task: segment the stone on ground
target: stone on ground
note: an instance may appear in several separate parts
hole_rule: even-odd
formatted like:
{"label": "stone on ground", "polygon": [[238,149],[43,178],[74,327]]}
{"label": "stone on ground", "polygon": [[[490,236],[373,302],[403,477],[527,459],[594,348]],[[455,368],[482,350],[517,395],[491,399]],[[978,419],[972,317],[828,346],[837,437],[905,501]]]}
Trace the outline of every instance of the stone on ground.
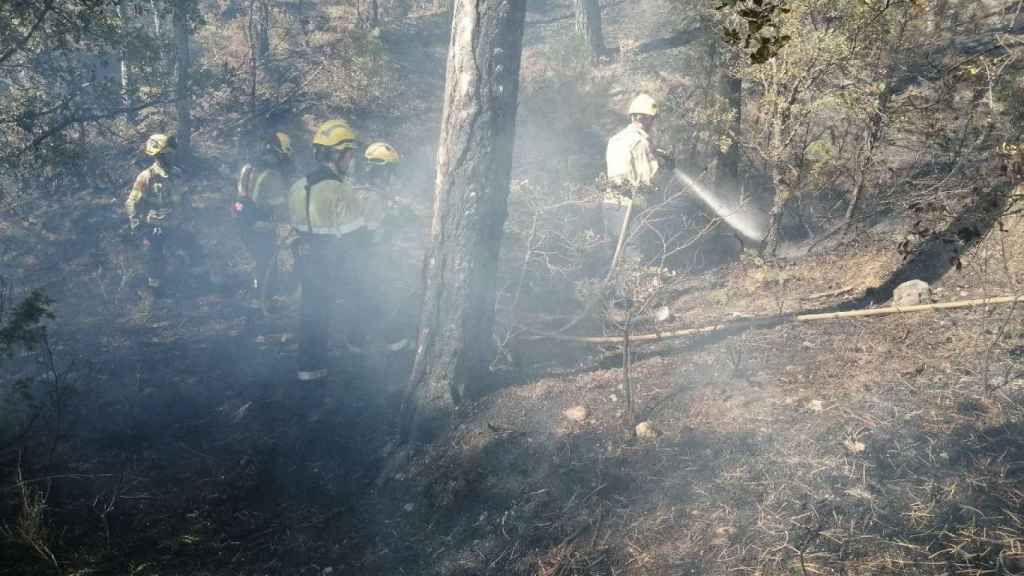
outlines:
{"label": "stone on ground", "polygon": [[910,306],[931,303],[931,290],[929,284],[921,280],[912,280],[903,283],[896,287],[893,298],[893,304],[897,306]]}

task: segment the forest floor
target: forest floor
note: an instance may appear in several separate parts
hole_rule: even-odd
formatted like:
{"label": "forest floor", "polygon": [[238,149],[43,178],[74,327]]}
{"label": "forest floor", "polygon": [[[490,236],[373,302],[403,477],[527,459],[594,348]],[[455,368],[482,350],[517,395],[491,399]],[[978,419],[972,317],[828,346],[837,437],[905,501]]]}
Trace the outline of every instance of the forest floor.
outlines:
{"label": "forest floor", "polygon": [[[5,246],[0,269],[25,287],[43,287],[56,303],[51,339],[60,378],[43,384],[62,410],[46,412],[32,440],[0,451],[4,473],[0,487],[0,574],[232,575],[423,574],[462,576],[490,574],[611,575],[1024,574],[1024,334],[1016,306],[774,325],[638,346],[631,370],[638,420],[649,422],[656,436],[630,440],[623,427],[624,395],[621,349],[546,344],[545,363],[531,364],[516,382],[452,414],[450,429],[417,450],[405,466],[382,476],[393,441],[398,394],[408,358],[392,357],[385,372],[370,373],[334,339],[330,406],[311,413],[294,378],[296,320],[293,305],[263,319],[243,290],[248,264],[217,190],[231,190],[230,182],[213,179],[199,197],[197,232],[206,264],[182,265],[174,294],[148,309],[138,304],[133,243],[117,231],[119,197],[92,194],[0,222]],[[925,277],[937,302],[1014,294],[1024,277],[1024,223],[1004,220],[956,261],[940,239],[905,260],[896,248],[909,223],[889,220],[858,229],[809,254],[767,263],[746,260],[677,279],[671,320],[657,329],[692,328],[748,316],[885,304],[892,278]],[[26,505],[41,512],[35,550],[20,536]],[[30,374],[45,357],[31,354],[9,365]],[[580,419],[564,414],[577,406],[587,411]]]}
{"label": "forest floor", "polygon": [[[5,526],[16,529],[21,484],[45,497],[45,541],[66,574],[682,574],[1014,574],[1024,540],[1023,332],[1014,306],[781,325],[636,347],[632,375],[638,418],[654,427],[657,437],[628,440],[622,425],[624,398],[620,348],[577,350],[558,344],[565,362],[532,366],[532,375],[452,414],[451,430],[417,451],[408,465],[381,479],[393,434],[402,359],[389,374],[370,375],[336,344],[331,406],[313,418],[293,377],[295,316],[289,309],[263,320],[240,292],[245,260],[214,284],[184,279],[174,297],[140,311],[130,286],[123,289],[73,240],[38,255],[34,269],[56,301],[53,348],[68,391],[46,468],[37,454],[24,468],[46,473],[5,487]],[[907,265],[896,251],[893,226],[888,223],[810,255],[766,264],[745,261],[680,279],[669,328],[697,327],[732,318],[836,307],[857,300]],[[1006,222],[962,257],[963,269],[945,272],[932,286],[937,302],[1010,294],[1020,281],[1024,244],[1020,222]],[[14,535],[1,545],[0,574],[54,573],[54,569]],[[226,211],[201,210],[201,230],[224,230]],[[204,250],[228,261],[238,244],[203,239]],[[584,418],[569,418],[566,409],[584,406]],[[106,219],[106,200],[91,213]]]}

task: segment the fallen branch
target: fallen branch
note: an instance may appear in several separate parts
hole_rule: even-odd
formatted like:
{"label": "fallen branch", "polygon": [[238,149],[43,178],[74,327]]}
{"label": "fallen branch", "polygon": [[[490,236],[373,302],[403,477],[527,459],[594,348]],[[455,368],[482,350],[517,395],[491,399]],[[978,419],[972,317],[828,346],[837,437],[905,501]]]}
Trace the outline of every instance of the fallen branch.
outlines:
{"label": "fallen branch", "polygon": [[[796,313],[726,322],[702,327],[649,333],[628,336],[631,344],[659,341],[712,333],[730,329],[752,328],[757,326],[769,327],[789,322],[804,322],[850,318],[856,318],[928,311],[956,309],[992,305],[1009,304],[1024,300],[1024,295],[999,297],[907,306],[892,306],[883,308],[855,310],[840,312],[801,314]],[[573,336],[535,330],[528,331],[541,338],[590,344],[622,344],[626,339],[622,336]]]}

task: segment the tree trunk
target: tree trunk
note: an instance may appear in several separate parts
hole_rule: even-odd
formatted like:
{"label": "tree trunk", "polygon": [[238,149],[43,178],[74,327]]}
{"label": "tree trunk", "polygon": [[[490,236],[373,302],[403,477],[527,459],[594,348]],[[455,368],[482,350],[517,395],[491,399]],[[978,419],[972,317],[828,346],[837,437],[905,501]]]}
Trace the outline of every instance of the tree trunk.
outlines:
{"label": "tree trunk", "polygon": [[719,93],[726,103],[731,114],[728,126],[728,135],[731,143],[723,153],[719,147],[718,176],[718,184],[738,191],[740,179],[739,175],[741,122],[742,118],[742,80],[723,70],[719,80]]}
{"label": "tree trunk", "polygon": [[159,39],[162,37],[162,16],[156,0],[150,0],[150,4],[153,15],[154,25],[154,35]]}
{"label": "tree trunk", "polygon": [[463,399],[477,397],[485,388],[494,354],[493,328],[495,312],[497,263],[506,215],[515,129],[526,0],[456,0],[448,57],[444,107],[438,151],[431,242],[422,273],[423,292],[415,360],[402,413],[402,437],[405,441],[422,436],[434,422]]}
{"label": "tree trunk", "polygon": [[119,58],[120,62],[120,82],[121,102],[125,112],[125,118],[130,123],[134,123],[138,114],[132,109],[134,89],[128,59],[127,43],[132,31],[130,8],[126,4],[126,0],[119,0],[116,5],[116,13],[120,27],[121,37],[121,46]]}
{"label": "tree trunk", "polygon": [[771,257],[775,256],[781,240],[781,225],[786,205],[790,197],[789,183],[785,182],[783,160],[784,155],[783,142],[783,125],[782,110],[776,109],[773,114],[771,131],[769,156],[771,168],[771,174],[774,191],[773,205],[769,213],[769,218],[767,234],[761,245],[760,254]]}
{"label": "tree trunk", "polygon": [[[716,147],[716,163],[715,182],[717,187],[733,191],[739,191],[739,174],[740,152],[739,140],[741,131],[742,107],[742,80],[729,73],[729,51],[723,50],[722,41],[717,33],[707,40],[712,44],[709,53],[709,61],[712,67],[711,73],[716,80],[717,105],[723,105],[730,115],[725,131],[730,143],[728,149],[722,150],[720,146]],[[706,25],[708,30],[718,30],[712,23]]]}
{"label": "tree trunk", "polygon": [[891,75],[887,75],[886,81],[875,102],[875,108],[872,112],[864,136],[864,144],[856,166],[855,183],[850,195],[850,200],[845,215],[845,221],[848,223],[860,213],[865,186],[869,170],[874,161],[876,150],[883,133],[884,121],[888,114],[888,108],[893,95],[893,84]]}
{"label": "tree trunk", "polygon": [[378,27],[380,23],[380,9],[378,0],[368,0],[368,4],[367,8],[368,12],[368,22],[371,29]]}
{"label": "tree trunk", "polygon": [[595,60],[607,52],[603,35],[600,7],[597,0],[575,0],[575,24],[576,30],[582,40],[589,49],[592,56]]}
{"label": "tree trunk", "polygon": [[265,66],[270,54],[270,31],[272,23],[272,12],[269,0],[257,0],[253,9],[255,10],[254,14],[256,53],[257,61],[260,66]]}
{"label": "tree trunk", "polygon": [[175,57],[176,83],[175,100],[177,119],[177,127],[176,136],[178,144],[178,152],[185,163],[191,158],[192,110],[190,41],[189,16],[190,0],[176,0],[173,13],[173,20],[175,39]]}

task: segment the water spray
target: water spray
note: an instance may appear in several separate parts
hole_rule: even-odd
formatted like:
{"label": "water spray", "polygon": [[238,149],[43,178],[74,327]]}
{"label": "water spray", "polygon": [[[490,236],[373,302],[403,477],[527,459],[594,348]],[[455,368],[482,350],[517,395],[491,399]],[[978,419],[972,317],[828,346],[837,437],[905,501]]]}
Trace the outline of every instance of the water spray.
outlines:
{"label": "water spray", "polygon": [[747,239],[759,242],[763,240],[766,234],[765,229],[764,215],[748,202],[741,200],[736,203],[731,203],[723,199],[680,170],[675,168],[674,173],[675,178],[689,188],[718,216],[731,227]]}

